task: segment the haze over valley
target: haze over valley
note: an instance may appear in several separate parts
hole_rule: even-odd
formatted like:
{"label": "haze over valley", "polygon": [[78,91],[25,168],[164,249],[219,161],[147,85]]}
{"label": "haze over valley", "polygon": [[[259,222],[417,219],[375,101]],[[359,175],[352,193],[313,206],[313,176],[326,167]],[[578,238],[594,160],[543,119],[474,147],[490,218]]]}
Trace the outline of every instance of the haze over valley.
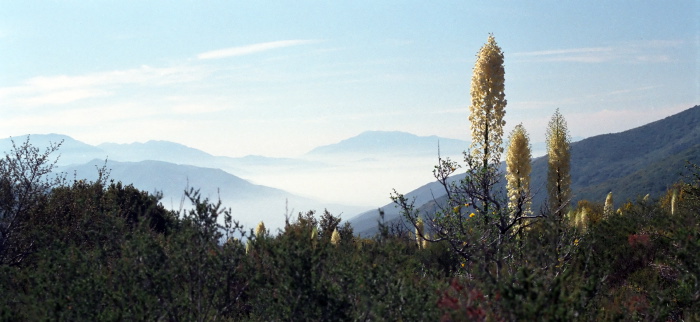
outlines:
{"label": "haze over valley", "polygon": [[[443,192],[433,184],[416,189],[435,181],[431,171],[437,163],[438,147],[441,156],[462,162],[462,152],[469,147],[470,142],[433,136],[419,136],[403,132],[368,131],[333,144],[319,146],[295,158],[279,158],[260,156],[231,157],[217,156],[175,142],[163,141],[124,144],[104,143],[93,146],[61,134],[37,134],[29,136],[32,144],[45,148],[51,142],[63,142],[58,154],[57,172],[66,174],[68,178],[96,180],[100,167],[108,170],[110,178],[149,192],[161,192],[163,206],[176,210],[188,204],[182,200],[186,187],[200,189],[204,197],[216,200],[220,198],[224,206],[231,207],[235,218],[250,228],[262,219],[273,229],[282,228],[286,214],[326,209],[357,226],[357,233],[372,233],[376,231],[377,209],[381,206],[387,214],[387,220],[395,220],[399,214],[388,198],[394,190],[417,197],[417,207],[440,199]],[[575,198],[600,198],[610,190],[623,190],[623,198],[633,199],[636,193],[648,191],[658,196],[681,176],[671,170],[682,166],[682,160],[695,160],[700,153],[699,108],[695,107],[679,114],[630,131],[582,140],[576,138],[573,144],[576,179],[574,186],[581,195]],[[635,176],[647,178],[650,166],[659,167],[672,166],[656,176],[657,182],[648,188],[629,189],[607,179],[623,180],[620,174],[647,171]],[[625,171],[602,164],[607,156],[596,151],[615,151],[614,142],[639,142],[640,147],[618,155],[604,164],[619,163]],[[542,183],[545,169],[543,143],[533,143],[534,181]],[[10,151],[11,138],[0,140],[0,151]],[[671,129],[661,138],[656,138],[660,129]],[[26,135],[12,138],[16,144],[25,140]],[[540,203],[543,197],[541,193],[534,198]],[[652,159],[658,159],[657,165],[647,163]],[[642,183],[628,182],[627,185],[638,186]],[[683,148],[669,148],[684,143]],[[654,152],[641,152],[647,149]]]}
{"label": "haze over valley", "polygon": [[[250,227],[263,218],[273,228],[283,225],[285,211],[327,210],[346,218],[386,203],[392,189],[412,189],[432,179],[431,169],[437,162],[438,142],[442,156],[459,157],[469,142],[432,136],[422,137],[403,132],[375,132],[366,132],[335,144],[318,147],[296,158],[278,158],[259,156],[249,156],[237,158],[212,155],[197,149],[166,141],[148,141],[144,143],[119,144],[105,143],[93,146],[59,134],[30,134],[31,143],[39,147],[46,147],[51,142],[63,142],[58,154],[57,172],[66,173],[69,178],[96,180],[99,167],[109,170],[110,178],[146,191],[163,193],[162,203],[169,209],[179,209],[185,187],[200,189],[204,196],[213,199],[221,198],[225,206],[232,207],[234,216]],[[0,151],[10,151],[11,138],[0,140]],[[17,144],[25,140],[26,135],[12,138]]]}

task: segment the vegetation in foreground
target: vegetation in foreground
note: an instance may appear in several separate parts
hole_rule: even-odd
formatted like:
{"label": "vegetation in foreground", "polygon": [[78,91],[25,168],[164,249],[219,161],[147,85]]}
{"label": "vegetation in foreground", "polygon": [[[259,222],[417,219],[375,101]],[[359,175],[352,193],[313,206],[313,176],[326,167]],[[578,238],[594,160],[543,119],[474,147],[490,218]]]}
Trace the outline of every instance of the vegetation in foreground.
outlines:
{"label": "vegetation in foreground", "polygon": [[350,227],[328,212],[298,214],[279,232],[245,230],[232,219],[230,210],[189,190],[190,210],[177,212],[165,210],[156,196],[104,178],[95,182],[48,180],[48,153],[41,154],[27,142],[0,162],[1,179],[0,302],[1,320],[123,320],[440,320],[700,320],[698,273],[700,269],[700,169],[696,166],[688,183],[680,183],[660,200],[641,199],[623,204],[618,211],[606,215],[603,204],[581,201],[574,211],[586,214],[586,219],[569,221],[541,219],[512,243],[503,243],[503,254],[509,254],[495,279],[491,266],[457,257],[447,242],[425,242],[404,227],[381,227],[381,233],[372,239],[354,237]]}

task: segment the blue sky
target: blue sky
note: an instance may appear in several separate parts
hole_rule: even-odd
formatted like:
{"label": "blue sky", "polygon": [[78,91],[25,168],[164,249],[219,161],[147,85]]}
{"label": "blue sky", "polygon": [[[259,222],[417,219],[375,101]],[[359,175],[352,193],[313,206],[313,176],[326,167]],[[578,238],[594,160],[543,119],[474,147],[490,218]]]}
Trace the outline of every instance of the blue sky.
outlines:
{"label": "blue sky", "polygon": [[469,140],[469,84],[476,53],[492,32],[505,53],[507,114],[507,131],[522,121],[534,141],[543,141],[546,123],[557,107],[563,112],[573,136],[585,137],[629,129],[700,104],[700,6],[697,1],[521,1],[274,1],[0,1],[0,138],[31,133],[62,133],[91,144],[142,142],[153,139],[179,142],[218,155],[298,156],[317,146],[333,143],[368,130],[395,130]]}

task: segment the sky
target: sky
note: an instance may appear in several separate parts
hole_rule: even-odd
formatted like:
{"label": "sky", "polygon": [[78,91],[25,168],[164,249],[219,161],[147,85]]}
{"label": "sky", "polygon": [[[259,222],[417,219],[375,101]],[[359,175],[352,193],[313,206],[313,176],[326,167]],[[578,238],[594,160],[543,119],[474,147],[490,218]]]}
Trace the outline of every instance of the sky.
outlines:
{"label": "sky", "polygon": [[696,1],[238,1],[0,1],[0,137],[59,132],[92,145],[107,142],[124,143],[166,140],[188,145],[216,155],[294,157],[321,145],[331,144],[369,130],[399,131],[469,140],[468,110],[470,81],[476,54],[492,32],[505,55],[506,85],[506,134],[518,123],[523,123],[533,142],[543,141],[547,123],[557,107],[564,114],[573,137],[584,137],[626,130],[676,113],[700,103],[700,4]]}

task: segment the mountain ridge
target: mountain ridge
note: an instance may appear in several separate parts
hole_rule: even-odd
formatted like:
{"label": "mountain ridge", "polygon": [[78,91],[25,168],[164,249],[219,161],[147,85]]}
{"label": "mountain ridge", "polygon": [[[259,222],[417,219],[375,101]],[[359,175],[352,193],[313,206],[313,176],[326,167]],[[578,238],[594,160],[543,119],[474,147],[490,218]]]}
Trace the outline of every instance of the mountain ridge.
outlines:
{"label": "mountain ridge", "polygon": [[[401,155],[429,155],[436,156],[439,150],[448,154],[460,153],[470,144],[466,141],[441,137],[435,135],[427,136],[421,136],[406,132],[398,131],[366,131],[357,135],[332,144],[324,145],[315,148],[306,153],[305,156],[309,156],[328,155],[350,153],[350,151],[355,154],[394,154],[398,153]],[[405,143],[411,142],[410,146]]]}
{"label": "mountain ridge", "polygon": [[[622,132],[599,135],[571,143],[571,158],[572,191],[574,195],[573,204],[583,199],[602,203],[608,192],[612,191],[615,199],[618,203],[648,194],[657,198],[669,187],[683,178],[681,171],[685,161],[700,163],[700,106],[696,105],[686,110],[659,120]],[[422,211],[432,211],[444,198],[444,193],[436,182],[431,182],[409,192],[405,195],[410,198],[417,197],[416,205]],[[547,164],[547,155],[532,159],[531,188],[541,191],[533,197],[533,205],[536,210],[544,201],[545,195]],[[376,233],[377,210],[368,210],[349,219],[358,233],[371,234]],[[378,208],[383,210],[387,221],[397,220],[400,216],[394,204],[390,203]],[[451,180],[459,180],[464,174],[452,176]],[[649,181],[644,178],[654,178]]]}

